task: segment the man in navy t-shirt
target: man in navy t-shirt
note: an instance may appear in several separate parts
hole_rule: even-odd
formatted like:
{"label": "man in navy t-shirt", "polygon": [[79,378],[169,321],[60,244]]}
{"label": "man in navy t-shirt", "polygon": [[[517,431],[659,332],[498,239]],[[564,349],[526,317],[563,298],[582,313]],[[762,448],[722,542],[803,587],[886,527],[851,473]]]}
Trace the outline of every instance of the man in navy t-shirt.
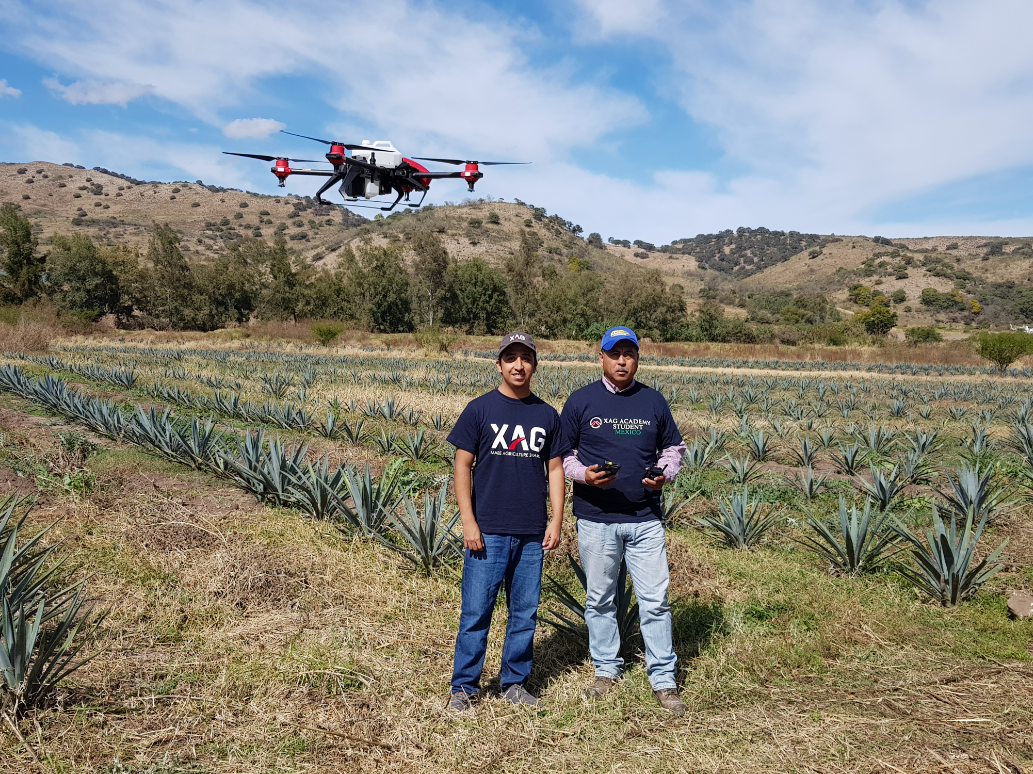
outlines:
{"label": "man in navy t-shirt", "polygon": [[[505,698],[515,704],[537,705],[538,701],[524,687],[532,668],[533,644],[541,586],[544,551],[559,546],[565,491],[562,457],[572,448],[564,442],[557,411],[531,393],[530,384],[537,365],[535,342],[530,335],[517,332],[502,338],[496,363],[502,378],[500,387],[469,402],[447,439],[456,448],[454,487],[462,520],[465,554],[462,583],[462,607],[451,687],[450,708],[468,710],[479,695],[489,627],[499,589],[505,583],[508,617],[499,685]],[[546,501],[551,503],[552,521],[547,520]]]}
{"label": "man in navy t-shirt", "polygon": [[677,659],[673,649],[671,615],[667,595],[669,577],[661,503],[663,485],[677,476],[685,446],[666,399],[660,393],[634,380],[639,358],[638,339],[629,327],[608,329],[601,342],[602,379],[574,392],[564,405],[561,421],[565,437],[573,449],[564,459],[564,468],[573,485],[573,508],[577,523],[579,553],[586,576],[587,597],[585,615],[596,679],[584,692],[590,698],[600,697],[612,688],[623,667],[615,600],[617,579],[622,557],[626,562],[638,600],[648,676],[656,698],[665,709],[680,713],[687,709],[679,697],[675,681]]}

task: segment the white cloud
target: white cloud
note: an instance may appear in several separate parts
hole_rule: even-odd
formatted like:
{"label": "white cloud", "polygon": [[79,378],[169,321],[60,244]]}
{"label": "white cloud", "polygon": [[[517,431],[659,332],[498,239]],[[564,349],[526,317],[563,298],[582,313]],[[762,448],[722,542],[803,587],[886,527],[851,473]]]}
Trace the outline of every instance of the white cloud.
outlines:
{"label": "white cloud", "polygon": [[288,127],[287,125],[277,120],[265,118],[252,118],[248,119],[236,119],[222,129],[224,136],[235,139],[256,138],[265,138]]}
{"label": "white cloud", "polygon": [[[747,224],[851,233],[895,228],[898,235],[926,225],[881,222],[869,213],[884,211],[887,205],[972,176],[1033,164],[1033,146],[1028,141],[1028,128],[1033,121],[1033,53],[1025,32],[1033,26],[1033,6],[1020,0],[990,0],[977,4],[954,0],[931,3],[879,2],[827,3],[816,0],[753,0],[714,4],[668,2],[662,11],[643,15],[638,25],[622,26],[610,0],[579,0],[587,25],[612,42],[651,36],[672,66],[662,76],[664,84],[693,120],[714,130],[728,158],[747,171],[727,178],[721,194],[700,199],[677,187],[670,194],[686,203],[685,211],[694,227],[704,231]],[[940,217],[938,226],[956,234],[963,224],[953,228]],[[666,233],[693,232],[665,224]],[[724,219],[707,222],[704,212]],[[1029,218],[1023,232],[1033,230],[1033,218]]]}
{"label": "white cloud", "polygon": [[[183,107],[210,124],[222,126],[221,113],[254,98],[277,99],[276,93],[263,91],[262,79],[289,75],[308,79],[338,112],[329,121],[359,122],[384,136],[420,140],[428,152],[519,153],[523,156],[562,153],[642,120],[645,111],[635,98],[601,86],[578,84],[563,70],[539,68],[521,52],[520,43],[531,33],[496,20],[479,24],[451,8],[401,0],[366,0],[348,5],[347,58],[326,37],[325,7],[297,3],[286,16],[279,2],[231,0],[215,4],[194,0],[156,0],[150,3],[116,0],[87,7],[70,0],[52,3],[47,14],[34,5],[8,0],[6,23],[15,33],[4,44],[65,73],[102,82],[120,80],[129,72],[137,82],[153,84],[153,94]],[[307,133],[325,132],[326,126],[309,127]]]}
{"label": "white cloud", "polygon": [[72,104],[117,104],[124,107],[131,101],[154,91],[154,86],[115,80],[83,80],[64,85],[54,78],[47,78],[42,82],[50,89],[56,92],[66,101]]}
{"label": "white cloud", "polygon": [[6,79],[0,79],[0,98],[7,96],[16,98],[20,96],[21,92],[19,89],[9,86]]}
{"label": "white cloud", "polygon": [[22,124],[18,125],[9,125],[6,132],[0,132],[0,145],[4,150],[3,155],[9,158],[19,158],[29,161],[48,161],[56,163],[76,163],[79,158],[79,150],[77,144],[50,131],[31,125]]}

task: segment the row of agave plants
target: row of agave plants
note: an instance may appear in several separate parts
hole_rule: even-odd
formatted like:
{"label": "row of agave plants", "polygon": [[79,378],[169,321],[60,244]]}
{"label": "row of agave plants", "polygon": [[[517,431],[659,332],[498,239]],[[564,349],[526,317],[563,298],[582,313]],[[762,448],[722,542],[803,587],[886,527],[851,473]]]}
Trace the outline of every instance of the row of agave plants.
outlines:
{"label": "row of agave plants", "polygon": [[287,445],[277,438],[267,438],[263,430],[248,430],[243,437],[218,426],[212,419],[176,418],[169,409],[137,407],[130,413],[117,404],[70,388],[64,380],[48,375],[36,380],[19,367],[8,365],[0,368],[0,390],[11,392],[85,426],[99,434],[136,445],[163,458],[219,475],[269,505],[297,508],[313,518],[329,521],[346,533],[371,537],[392,548],[426,571],[459,552],[460,542],[455,531],[457,514],[446,515],[447,481],[434,497],[427,495],[421,509],[402,485],[399,466],[395,472],[375,479],[368,465],[361,472],[346,463],[333,468],[326,456],[314,462],[309,460],[307,444]]}
{"label": "row of agave plants", "polygon": [[[877,412],[900,418],[915,410],[924,419],[929,419],[938,401],[970,402],[989,411],[1004,410],[1024,397],[1022,383],[983,382],[942,382],[919,385],[898,380],[869,379],[863,376],[841,379],[818,376],[792,377],[646,372],[642,378],[665,394],[673,404],[707,408],[715,417],[730,410],[741,416],[752,408],[797,419],[864,413],[871,418]],[[242,384],[262,384],[263,391],[282,400],[293,387],[300,397],[314,382],[422,392],[472,394],[490,389],[498,382],[493,363],[483,361],[445,360],[429,361],[388,357],[344,355],[335,357],[248,351],[230,354],[223,351],[191,350],[190,355],[227,372],[227,376],[190,372],[172,358],[183,354],[183,349],[73,348],[68,351],[81,357],[116,357],[121,367],[107,369],[110,383],[117,384],[136,376],[134,369],[124,367],[127,362],[142,367],[161,365],[163,377],[204,384],[215,389],[242,389]],[[598,377],[592,369],[548,366],[541,369],[537,377],[537,389],[542,396],[559,399]],[[49,356],[35,360],[52,368],[92,374],[101,381],[107,380],[103,370],[93,364],[77,365]],[[947,411],[951,419],[961,419],[971,408],[955,404]]]}

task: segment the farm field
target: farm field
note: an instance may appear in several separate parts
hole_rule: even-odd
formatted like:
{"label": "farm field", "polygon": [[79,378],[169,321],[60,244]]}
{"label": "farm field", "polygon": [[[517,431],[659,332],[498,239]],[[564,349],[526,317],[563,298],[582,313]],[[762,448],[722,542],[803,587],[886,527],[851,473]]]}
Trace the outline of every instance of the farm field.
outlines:
{"label": "farm field", "polygon": [[[1033,392],[1028,368],[997,374],[977,363],[923,356],[922,362],[789,361],[759,349],[756,356],[650,354],[637,377],[667,396],[690,450],[668,500],[672,603],[685,717],[670,717],[655,705],[636,640],[627,643],[631,670],[614,695],[589,705],[580,696],[592,673],[585,643],[544,621],[558,613],[570,617],[554,585],[544,592],[531,690],[543,698],[541,709],[515,708],[495,696],[458,718],[445,709],[459,606],[458,566],[444,531],[454,506],[430,512],[451,474],[447,432],[468,400],[497,385],[492,353],[468,348],[449,355],[382,347],[317,347],[285,341],[146,340],[130,335],[120,339],[78,337],[59,342],[44,356],[0,356],[0,494],[34,495],[25,535],[54,523],[47,537],[107,615],[89,649],[98,653],[44,705],[22,716],[23,745],[11,733],[0,736],[2,769],[30,771],[32,747],[47,770],[69,772],[522,771],[1019,772],[1033,769],[1033,623],[1008,617],[1007,594],[1033,589]],[[808,519],[838,524],[840,501],[863,508],[866,493],[915,534],[931,526],[933,500],[943,500],[966,467],[992,472],[984,493],[999,494],[975,553],[983,558],[1004,541],[1003,569],[960,605],[943,608],[915,589],[893,565],[857,576],[829,572],[829,561],[805,545],[816,534]],[[724,547],[698,520],[715,517],[745,485],[773,526],[748,551]],[[570,392],[598,378],[598,362],[583,349],[546,353],[535,378],[535,391],[559,410]],[[578,595],[568,557],[577,554],[572,518],[566,519],[564,543],[546,561],[547,576]],[[436,552],[423,557],[404,537],[404,525],[438,527]],[[497,611],[484,676],[498,674],[505,610]],[[378,491],[392,513],[376,510]],[[401,506],[384,489],[410,498]]]}

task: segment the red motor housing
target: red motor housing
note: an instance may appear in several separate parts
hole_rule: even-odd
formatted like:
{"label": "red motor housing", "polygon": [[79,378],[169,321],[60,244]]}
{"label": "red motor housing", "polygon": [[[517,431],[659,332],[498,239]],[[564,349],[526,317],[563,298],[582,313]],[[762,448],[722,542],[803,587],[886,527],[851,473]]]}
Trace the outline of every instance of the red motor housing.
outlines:
{"label": "red motor housing", "polygon": [[473,192],[475,183],[483,177],[483,173],[479,171],[479,166],[475,163],[467,163],[463,172],[460,176],[468,183],[468,192]]}
{"label": "red motor housing", "polygon": [[328,160],[335,166],[343,164],[345,156],[345,149],[343,145],[331,144],[330,152],[327,155]]}
{"label": "red motor housing", "polygon": [[280,159],[276,159],[275,166],[271,170],[278,180],[278,187],[285,187],[285,181],[292,172],[287,159],[282,158]]}

